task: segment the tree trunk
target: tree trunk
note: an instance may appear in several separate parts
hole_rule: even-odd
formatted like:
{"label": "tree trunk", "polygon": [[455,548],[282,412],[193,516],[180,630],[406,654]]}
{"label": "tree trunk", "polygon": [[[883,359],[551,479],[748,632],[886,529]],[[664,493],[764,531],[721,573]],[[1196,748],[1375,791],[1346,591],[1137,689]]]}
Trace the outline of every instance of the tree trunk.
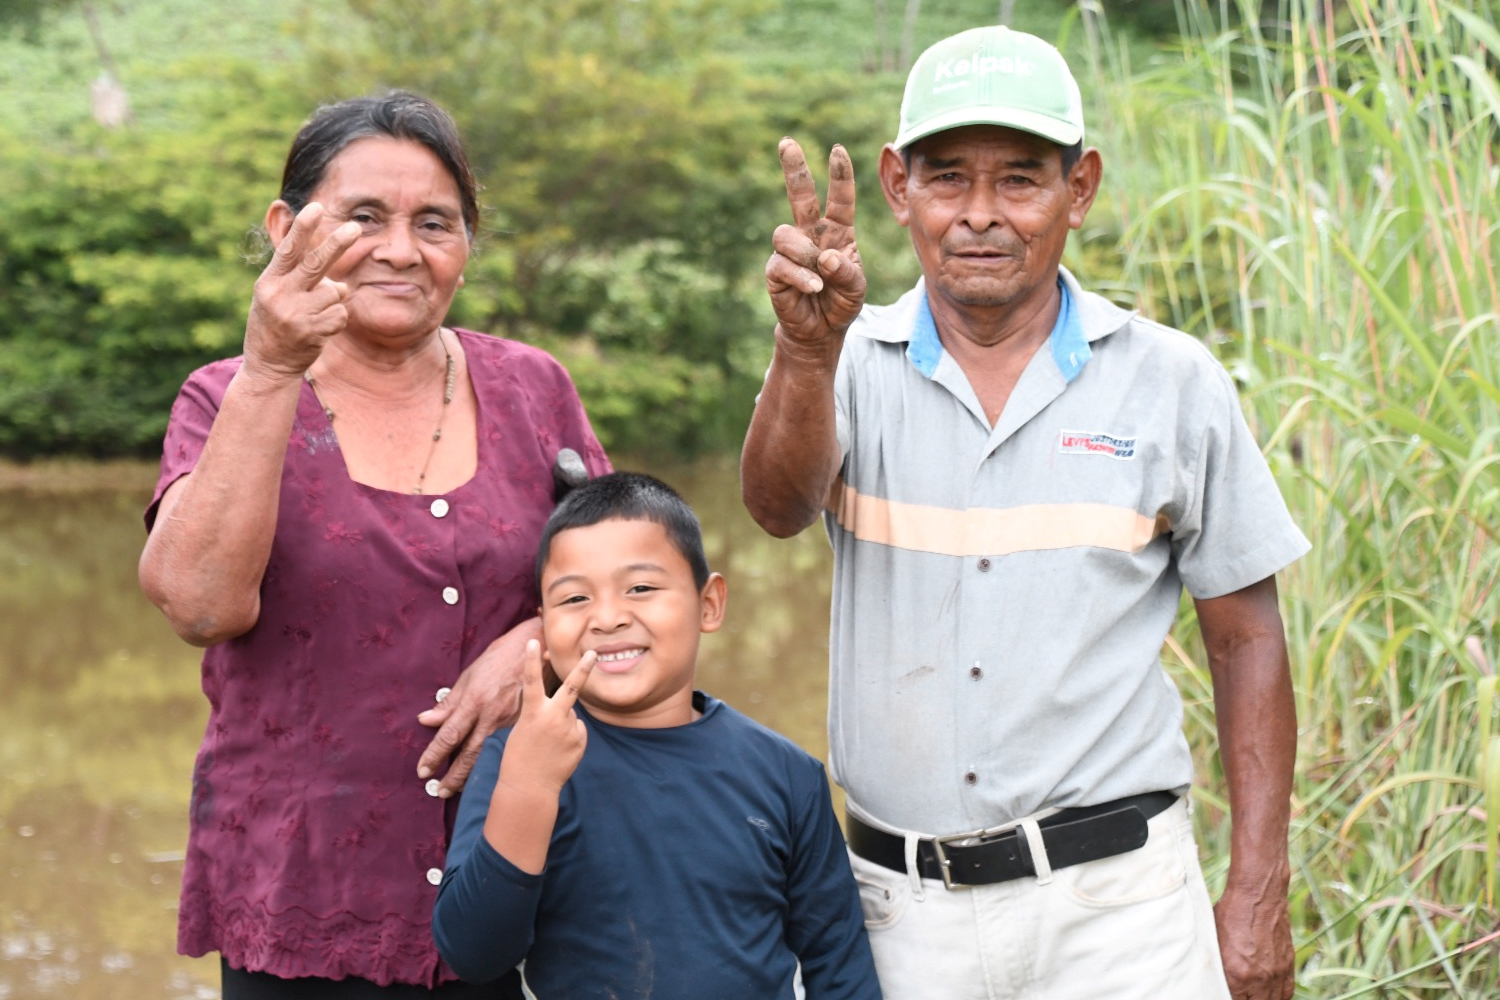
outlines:
{"label": "tree trunk", "polygon": [[132,123],[128,94],[119,79],[115,62],[104,40],[94,3],[89,0],[85,0],[79,5],[102,68],[101,74],[90,86],[91,110],[94,118],[98,124],[106,128],[117,128]]}
{"label": "tree trunk", "polygon": [[903,26],[900,57],[901,67],[903,71],[909,68],[913,58],[912,49],[914,39],[915,23],[920,12],[921,0],[907,0]]}

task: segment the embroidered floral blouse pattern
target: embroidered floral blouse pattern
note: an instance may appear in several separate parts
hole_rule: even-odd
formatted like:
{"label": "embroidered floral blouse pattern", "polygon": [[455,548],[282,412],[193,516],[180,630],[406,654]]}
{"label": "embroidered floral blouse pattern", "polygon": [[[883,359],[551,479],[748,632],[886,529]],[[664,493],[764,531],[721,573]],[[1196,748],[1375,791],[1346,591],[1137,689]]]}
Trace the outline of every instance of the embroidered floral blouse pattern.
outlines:
{"label": "embroidered floral blouse pattern", "polygon": [[[417,760],[434,733],[415,720],[496,637],[533,614],[538,603],[533,565],[538,536],[553,503],[552,463],[559,448],[572,447],[596,476],[609,468],[567,374],[551,357],[526,345],[459,330],[478,401],[478,469],[472,481],[442,496],[391,493],[350,481],[333,431],[309,386],[303,386],[285,462],[276,535],[263,581],[260,619],[249,633],[206,650],[201,673],[211,713],[195,768],[179,922],[179,951],[194,956],[218,950],[235,966],[290,977],[313,976],[434,985],[453,978],[436,955],[429,924],[456,804],[430,796],[416,774]],[[150,526],[163,490],[194,467],[239,358],[213,363],[190,376],[173,407],[156,494],[145,515]]]}

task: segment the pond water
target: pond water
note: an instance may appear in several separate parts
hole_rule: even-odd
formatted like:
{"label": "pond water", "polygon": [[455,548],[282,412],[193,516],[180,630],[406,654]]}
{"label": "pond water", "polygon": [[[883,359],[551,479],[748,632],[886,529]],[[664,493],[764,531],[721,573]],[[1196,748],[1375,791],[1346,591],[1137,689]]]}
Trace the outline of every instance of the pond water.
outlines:
{"label": "pond water", "polygon": [[[137,588],[134,571],[144,536],[140,513],[155,478],[155,466],[139,465],[47,475],[11,470],[0,481],[0,770],[0,1000],[218,997],[218,961],[175,955],[175,920],[192,762],[208,710],[198,684],[198,652],[179,641]],[[701,515],[710,563],[729,580],[729,612],[725,629],[704,639],[698,685],[826,758],[825,718],[829,549],[819,527],[789,541],[772,540],[753,524],[739,502],[735,461],[715,458],[684,466],[651,468],[683,492]]]}

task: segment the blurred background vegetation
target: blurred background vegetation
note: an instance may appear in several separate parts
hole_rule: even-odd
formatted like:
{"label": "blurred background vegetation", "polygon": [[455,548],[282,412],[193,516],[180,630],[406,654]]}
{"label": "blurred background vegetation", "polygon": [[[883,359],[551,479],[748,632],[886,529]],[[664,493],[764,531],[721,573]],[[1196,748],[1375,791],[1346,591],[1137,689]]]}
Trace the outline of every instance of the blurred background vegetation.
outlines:
{"label": "blurred background vegetation", "polygon": [[[1493,878],[1500,835],[1500,754],[1493,665],[1500,608],[1500,292],[1500,4],[1493,0],[628,0],[263,0],[233,8],[200,0],[0,0],[0,456],[152,456],[178,384],[199,363],[237,352],[257,263],[252,233],[273,197],[290,136],[316,104],[396,85],[428,93],[454,111],[485,185],[486,225],[452,321],[545,346],[567,363],[605,444],[637,465],[694,457],[717,468],[715,516],[735,513],[732,462],[771,348],[761,272],[773,227],[787,216],[775,153],[778,137],[793,134],[816,161],[836,141],[849,148],[858,173],[860,242],[875,301],[888,301],[913,281],[917,267],[874,182],[877,150],[892,136],[906,65],[925,45],[956,30],[1001,19],[1059,43],[1081,77],[1092,142],[1105,152],[1104,193],[1065,259],[1086,284],[1205,340],[1237,378],[1250,422],[1314,551],[1280,577],[1302,728],[1291,847],[1300,997],[1500,998],[1500,917]],[[1166,661],[1184,696],[1201,781],[1195,791],[1210,880],[1222,880],[1229,842],[1207,673],[1187,604]],[[814,623],[795,642],[821,642]]]}
{"label": "blurred background vegetation", "polygon": [[[259,0],[224,18],[220,5],[192,0],[6,0],[0,14],[0,326],[0,455],[150,455],[158,447],[174,390],[195,366],[238,350],[251,286],[259,268],[250,234],[277,193],[280,164],[299,123],[320,103],[397,86],[433,96],[458,118],[484,186],[486,228],[451,321],[546,346],[568,363],[608,446],[684,456],[736,446],[769,355],[770,319],[760,276],[773,227],[786,215],[774,147],[781,135],[795,135],[815,155],[842,141],[856,158],[865,199],[861,225],[878,297],[896,294],[915,273],[874,182],[875,155],[894,130],[905,65],[923,46],[1013,6],[1012,23],[1052,38],[1078,12],[1069,3],[982,4],[961,0],[556,0],[538,5],[491,0]],[[1151,30],[1177,25],[1171,0],[1121,4]]]}

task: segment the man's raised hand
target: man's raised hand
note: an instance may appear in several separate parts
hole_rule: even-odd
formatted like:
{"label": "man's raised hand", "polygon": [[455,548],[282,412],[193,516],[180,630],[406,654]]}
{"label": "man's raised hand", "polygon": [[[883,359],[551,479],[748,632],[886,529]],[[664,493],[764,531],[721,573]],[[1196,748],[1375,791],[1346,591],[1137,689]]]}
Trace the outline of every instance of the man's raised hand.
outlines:
{"label": "man's raised hand", "polygon": [[855,190],[853,166],[844,147],[835,144],[830,154],[826,212],[820,208],[816,188],[800,146],[790,138],[784,138],[778,147],[794,224],[778,226],[773,235],[774,251],[766,266],[767,286],[783,337],[808,347],[827,346],[836,348],[863,305],[866,284],[854,236]]}
{"label": "man's raised hand", "polygon": [[576,769],[586,747],[587,731],[584,723],[574,710],[579,694],[593,670],[597,657],[593,651],[584,652],[577,666],[562,682],[555,694],[549,697],[544,686],[540,643],[531,639],[526,648],[520,716],[506,743],[500,771],[500,783],[516,788],[557,794]]}
{"label": "man's raised hand", "polygon": [[[327,338],[343,331],[348,318],[344,303],[349,294],[346,286],[326,276],[338,260],[361,235],[357,222],[345,222],[320,240],[317,234],[326,212],[321,204],[311,202],[292,218],[284,236],[277,243],[273,257],[257,281],[246,330],[245,357],[247,366],[256,366],[282,376],[300,377],[318,356]],[[284,203],[279,202],[282,220],[291,213]]]}

